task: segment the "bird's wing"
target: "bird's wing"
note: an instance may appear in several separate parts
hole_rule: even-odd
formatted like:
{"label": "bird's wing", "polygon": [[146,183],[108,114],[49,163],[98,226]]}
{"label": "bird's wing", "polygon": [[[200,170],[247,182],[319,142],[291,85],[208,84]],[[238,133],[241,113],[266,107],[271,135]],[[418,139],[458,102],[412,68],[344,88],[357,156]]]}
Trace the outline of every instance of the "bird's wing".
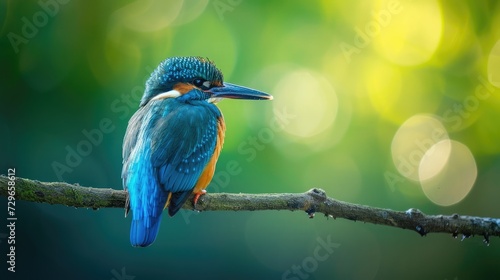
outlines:
{"label": "bird's wing", "polygon": [[155,171],[159,183],[165,191],[172,193],[169,209],[169,214],[174,215],[180,208],[190,195],[207,164],[213,156],[217,141],[218,117],[218,109],[205,106],[180,105],[175,107],[171,106],[167,107],[159,120],[155,123],[151,137],[151,161]]}
{"label": "bird's wing", "polygon": [[154,241],[158,230],[162,211],[170,194],[170,204],[168,210],[169,215],[173,216],[182,206],[192,192],[200,176],[213,156],[217,140],[218,118],[221,112],[214,106],[194,106],[165,101],[148,104],[137,111],[131,119],[128,126],[123,146],[123,167],[122,176],[124,184],[124,189],[130,193],[130,207],[133,213],[133,218],[130,237],[131,243],[135,246],[146,246]]}
{"label": "bird's wing", "polygon": [[162,212],[168,196],[166,192],[161,189],[155,176],[151,161],[151,146],[150,129],[159,119],[158,113],[161,112],[160,108],[155,106],[146,106],[139,109],[130,120],[127,129],[124,140],[123,149],[123,166],[122,175],[124,188],[128,193],[126,209],[126,215],[131,208],[133,214],[130,233],[130,241],[133,246],[147,246],[154,241],[158,233]]}
{"label": "bird's wing", "polygon": [[[136,145],[139,133],[145,116],[146,111],[145,107],[141,107],[131,118],[128,123],[128,126],[125,135],[123,144],[122,151],[123,164],[126,165],[129,159],[129,157],[133,149]],[[125,175],[127,174],[122,174],[122,179]],[[123,188],[126,188],[125,184]]]}
{"label": "bird's wing", "polygon": [[130,198],[128,192],[128,178],[130,170],[130,166],[132,163],[130,156],[133,150],[136,145],[138,139],[138,135],[141,129],[142,124],[147,111],[143,106],[130,118],[128,125],[125,135],[122,150],[123,165],[121,177],[122,177],[123,185],[124,190],[127,191],[127,197],[125,207],[125,217],[130,210]]}

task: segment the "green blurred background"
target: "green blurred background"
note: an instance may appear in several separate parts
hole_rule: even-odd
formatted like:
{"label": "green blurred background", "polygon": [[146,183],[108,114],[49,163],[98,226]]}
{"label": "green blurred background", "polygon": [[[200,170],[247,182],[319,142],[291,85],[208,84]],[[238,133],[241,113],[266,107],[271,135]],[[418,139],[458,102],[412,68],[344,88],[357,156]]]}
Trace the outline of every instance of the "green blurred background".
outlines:
{"label": "green blurred background", "polygon": [[[500,175],[500,3],[496,1],[266,1],[226,0],[118,1],[42,1],[0,1],[1,40],[0,173],[7,173],[7,168],[16,167],[16,176],[46,181],[65,181],[85,186],[121,188],[121,144],[128,120],[136,109],[148,75],[163,59],[173,56],[203,56],[215,61],[229,82],[256,88],[274,95],[273,102],[249,102],[227,100],[219,103],[227,122],[226,142],[209,192],[302,192],[316,186],[325,189],[328,195],[345,201],[401,210],[414,207],[431,214],[460,214],[500,217],[498,204]],[[129,246],[130,218],[123,218],[123,209],[91,210],[18,201],[16,234],[17,250],[16,274],[6,273],[6,228],[0,229],[1,279],[442,279],[492,279],[500,276],[500,241],[495,237],[487,247],[480,236],[462,241],[443,234],[432,234],[423,238],[411,231],[320,217],[310,220],[303,212],[182,212],[173,218],[164,217],[160,235],[152,247],[140,249]],[[321,240],[336,243],[332,252],[321,249]],[[67,157],[71,150],[79,153],[80,160]],[[102,134],[90,143],[87,133]],[[238,167],[232,175],[230,166],[236,162]],[[325,256],[314,257],[318,247]],[[0,219],[5,222],[6,211],[1,210]],[[301,274],[292,271],[293,266],[300,267]],[[0,197],[0,205],[6,205],[6,198]]]}

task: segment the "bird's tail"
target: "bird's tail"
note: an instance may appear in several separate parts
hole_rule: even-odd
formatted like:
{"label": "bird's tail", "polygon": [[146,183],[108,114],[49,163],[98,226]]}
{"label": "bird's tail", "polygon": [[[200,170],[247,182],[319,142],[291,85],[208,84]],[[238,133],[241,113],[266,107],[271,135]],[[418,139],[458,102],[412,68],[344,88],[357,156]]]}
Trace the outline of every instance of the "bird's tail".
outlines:
{"label": "bird's tail", "polygon": [[146,247],[154,242],[158,234],[162,216],[162,214],[167,198],[168,194],[164,193],[161,189],[157,188],[150,190],[149,197],[140,199],[137,197],[131,197],[132,222],[130,232],[130,241],[132,246],[137,247]]}
{"label": "bird's tail", "polygon": [[[148,246],[154,242],[159,230],[162,214],[168,195],[158,184],[150,160],[150,151],[143,147],[138,147],[130,156],[131,160],[126,163],[123,168],[124,187],[128,190],[129,196],[129,205],[132,212],[132,220],[130,232],[130,241],[132,246],[137,247],[144,247]],[[143,146],[149,147],[150,143],[146,141]]]}
{"label": "bird's tail", "polygon": [[156,217],[145,217],[142,219],[132,220],[130,232],[130,241],[132,246],[137,247],[146,247],[154,242],[159,231],[159,227],[161,222],[161,214]]}

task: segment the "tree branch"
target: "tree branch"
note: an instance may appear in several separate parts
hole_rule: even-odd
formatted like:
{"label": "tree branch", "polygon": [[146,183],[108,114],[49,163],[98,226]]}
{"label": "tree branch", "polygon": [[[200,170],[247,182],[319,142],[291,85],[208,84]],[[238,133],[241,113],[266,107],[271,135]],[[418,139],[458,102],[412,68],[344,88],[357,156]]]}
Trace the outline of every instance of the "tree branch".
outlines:
{"label": "tree branch", "polygon": [[[252,194],[210,193],[201,197],[196,207],[198,211],[222,211],[289,210],[304,210],[312,218],[316,212],[323,213],[326,217],[341,218],[413,230],[423,236],[429,233],[448,233],[456,237],[461,233],[462,239],[477,235],[484,236],[484,242],[489,244],[489,236],[500,236],[500,219],[484,217],[462,216],[455,214],[449,216],[441,215],[427,215],[418,210],[412,208],[406,211],[397,211],[344,202],[328,197],[323,190],[314,188],[304,193]],[[102,208],[119,208],[124,207],[127,193],[122,190],[85,187],[61,182],[42,182],[17,177],[15,181],[15,199],[19,200],[97,209]],[[0,196],[9,196],[8,187],[9,178],[0,174]],[[192,198],[182,208],[193,209]]]}

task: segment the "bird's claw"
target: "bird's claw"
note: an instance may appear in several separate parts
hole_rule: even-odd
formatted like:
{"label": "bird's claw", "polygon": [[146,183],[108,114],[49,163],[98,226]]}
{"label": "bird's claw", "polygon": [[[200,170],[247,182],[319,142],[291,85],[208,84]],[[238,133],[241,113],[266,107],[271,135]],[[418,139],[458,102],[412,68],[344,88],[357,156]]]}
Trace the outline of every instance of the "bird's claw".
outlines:
{"label": "bird's claw", "polygon": [[206,194],[207,192],[206,190],[202,190],[199,192],[195,193],[194,199],[193,200],[193,204],[194,210],[197,210],[196,207],[198,201],[200,197],[201,196]]}

